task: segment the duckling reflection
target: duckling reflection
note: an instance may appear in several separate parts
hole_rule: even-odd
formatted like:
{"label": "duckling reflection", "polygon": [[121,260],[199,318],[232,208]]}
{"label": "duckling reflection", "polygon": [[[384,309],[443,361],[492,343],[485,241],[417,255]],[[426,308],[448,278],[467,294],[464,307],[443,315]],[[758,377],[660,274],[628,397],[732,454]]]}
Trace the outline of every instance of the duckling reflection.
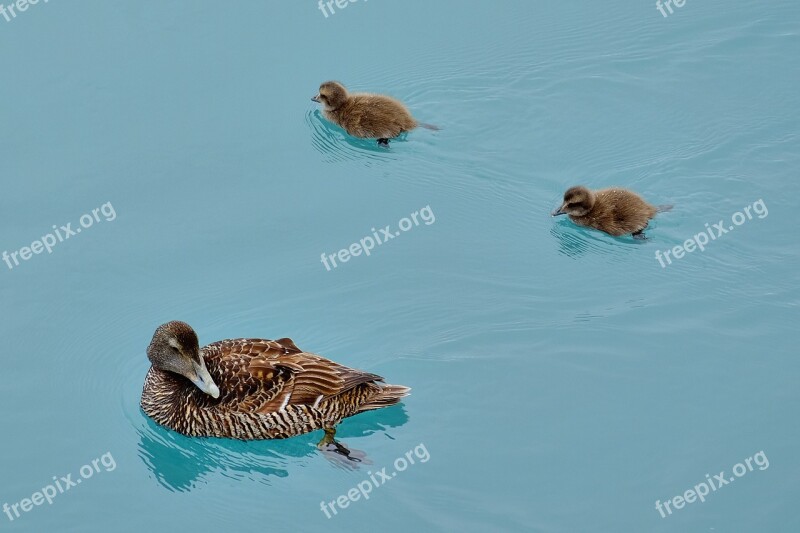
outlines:
{"label": "duckling reflection", "polygon": [[580,235],[575,232],[568,231],[557,223],[550,227],[550,233],[558,240],[560,253],[569,257],[577,258],[586,254],[590,248],[589,242]]}
{"label": "duckling reflection", "polygon": [[[399,157],[372,140],[350,136],[344,129],[326,119],[320,109],[312,109],[307,111],[305,118],[306,123],[311,133],[311,141],[312,147],[325,156],[325,160],[329,162],[350,161],[360,161],[368,167],[377,162],[394,160]],[[398,140],[405,139],[403,134]]]}

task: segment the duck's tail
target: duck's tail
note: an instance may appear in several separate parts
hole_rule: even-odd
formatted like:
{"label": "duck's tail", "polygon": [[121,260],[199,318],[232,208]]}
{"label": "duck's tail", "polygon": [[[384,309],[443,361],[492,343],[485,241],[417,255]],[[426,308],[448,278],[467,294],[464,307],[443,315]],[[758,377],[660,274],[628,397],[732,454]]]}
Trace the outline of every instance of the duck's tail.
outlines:
{"label": "duck's tail", "polygon": [[420,122],[419,121],[418,125],[423,128],[435,131],[439,131],[442,129],[438,126],[434,125],[428,123]]}
{"label": "duck's tail", "polygon": [[363,412],[381,408],[397,404],[410,393],[411,388],[399,385],[377,384],[380,389],[368,402],[360,406],[358,412]]}
{"label": "duck's tail", "polygon": [[674,207],[674,205],[668,204],[664,204],[666,205],[662,205],[656,206],[656,211],[659,213],[671,211]]}

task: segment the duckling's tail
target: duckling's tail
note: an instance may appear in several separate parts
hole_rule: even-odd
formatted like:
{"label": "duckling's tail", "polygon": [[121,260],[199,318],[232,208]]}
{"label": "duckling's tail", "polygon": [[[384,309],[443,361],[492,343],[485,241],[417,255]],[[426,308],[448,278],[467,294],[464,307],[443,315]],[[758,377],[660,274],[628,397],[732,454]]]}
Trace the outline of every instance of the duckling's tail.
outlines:
{"label": "duckling's tail", "polygon": [[667,204],[663,205],[655,206],[658,213],[671,211],[674,207],[675,206],[670,204]]}
{"label": "duckling's tail", "polygon": [[418,125],[423,128],[435,131],[439,131],[442,129],[438,126],[427,123],[419,122]]}
{"label": "duckling's tail", "polygon": [[392,385],[376,384],[380,389],[368,402],[360,406],[358,412],[362,412],[381,408],[397,404],[403,398],[409,394],[411,389],[407,387],[399,385]]}

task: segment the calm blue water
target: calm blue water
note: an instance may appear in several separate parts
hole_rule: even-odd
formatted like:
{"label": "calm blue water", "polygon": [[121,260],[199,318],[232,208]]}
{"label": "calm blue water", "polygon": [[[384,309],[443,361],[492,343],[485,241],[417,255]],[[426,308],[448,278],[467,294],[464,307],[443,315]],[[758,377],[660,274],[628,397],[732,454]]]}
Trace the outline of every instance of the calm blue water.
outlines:
{"label": "calm blue water", "polygon": [[[799,478],[798,230],[800,8],[796,2],[688,1],[665,19],[651,2],[481,2],[412,0],[356,2],[326,18],[313,0],[274,2],[84,2],[44,1],[0,24],[0,177],[0,250],[12,254],[62,225],[91,226],[12,268],[0,262],[2,443],[0,504],[14,505],[67,475],[83,482],[19,515],[0,513],[0,530],[9,532],[422,531],[642,532],[798,531]],[[176,318],[191,323],[204,343],[231,337],[292,337],[300,347],[414,388],[403,405],[349,419],[339,427],[342,440],[372,461],[353,471],[315,452],[316,433],[284,441],[246,443],[182,438],[149,422],[137,405],[148,363],[144,351],[157,325]],[[323,120],[311,98],[322,81],[334,78],[354,89],[389,93],[405,101],[420,120],[442,126],[441,132],[415,131],[386,150],[349,137]],[[647,243],[609,237],[548,216],[568,185],[632,187],[654,203],[677,206],[652,224]],[[428,206],[436,222],[420,225],[328,272],[320,259]],[[768,210],[663,269],[655,256],[761,200]],[[673,498],[763,451],[751,472],[662,518],[655,505]],[[416,463],[328,519],[319,504],[335,500],[410,452]]]}

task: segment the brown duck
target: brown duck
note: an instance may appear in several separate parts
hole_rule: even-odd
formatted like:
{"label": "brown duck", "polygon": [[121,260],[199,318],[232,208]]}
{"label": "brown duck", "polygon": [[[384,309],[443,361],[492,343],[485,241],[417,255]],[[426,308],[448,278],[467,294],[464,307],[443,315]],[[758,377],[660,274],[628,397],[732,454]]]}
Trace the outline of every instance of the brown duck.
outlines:
{"label": "brown duck", "polygon": [[573,222],[579,225],[596,229],[614,236],[620,236],[629,234],[638,239],[645,239],[644,230],[650,221],[657,213],[669,210],[673,207],[669,205],[659,206],[651,205],[634,192],[621,188],[610,188],[594,191],[582,186],[574,186],[567,190],[564,195],[563,204],[553,212],[552,216],[567,214]]}
{"label": "brown duck", "polygon": [[343,128],[350,135],[361,138],[377,138],[379,144],[388,145],[389,139],[394,138],[419,126],[437,131],[438,127],[416,121],[403,103],[389,96],[365,93],[350,93],[340,82],[329,81],[322,84],[317,95],[312,97],[313,101],[323,104],[323,113],[327,119]]}
{"label": "brown duck", "polygon": [[360,413],[396,404],[411,391],[403,386],[384,384],[381,376],[346,367],[312,353],[303,352],[288,338],[276,340],[247,339],[225,340],[209,344],[201,349],[195,331],[186,323],[174,321],[158,327],[146,352],[152,365],[146,377],[141,400],[142,410],[157,423],[187,436],[232,438],[246,440],[287,438],[323,428],[325,435],[318,445],[322,449],[331,444],[340,454],[349,455],[349,451],[334,440],[336,425],[344,418]]}

